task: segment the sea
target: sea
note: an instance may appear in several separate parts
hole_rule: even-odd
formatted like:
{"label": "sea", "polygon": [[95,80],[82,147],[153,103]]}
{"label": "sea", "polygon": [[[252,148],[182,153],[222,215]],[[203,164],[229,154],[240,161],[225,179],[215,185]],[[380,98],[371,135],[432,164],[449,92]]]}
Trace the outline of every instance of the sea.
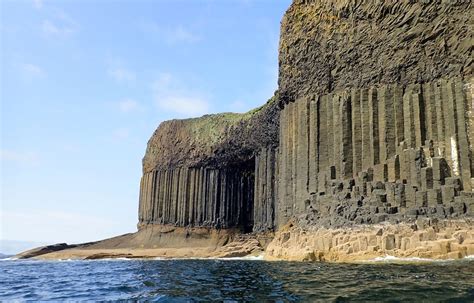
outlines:
{"label": "sea", "polygon": [[142,260],[48,261],[0,259],[0,301],[29,301],[33,302],[50,301],[58,302],[67,301],[122,301],[147,302],[364,302],[474,302],[474,258],[454,261],[426,262],[420,259],[400,260],[390,257],[386,257],[359,264],[342,264],[287,262],[266,262],[260,258],[246,259]]}

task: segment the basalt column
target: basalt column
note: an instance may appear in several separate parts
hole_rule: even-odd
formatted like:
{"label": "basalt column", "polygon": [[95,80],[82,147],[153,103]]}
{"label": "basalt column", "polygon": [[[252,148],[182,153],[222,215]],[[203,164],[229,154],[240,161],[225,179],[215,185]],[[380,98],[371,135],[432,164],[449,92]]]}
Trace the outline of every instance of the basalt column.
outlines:
{"label": "basalt column", "polygon": [[[325,195],[328,184],[337,178],[352,176],[353,168],[353,155],[352,142],[353,138],[351,114],[351,95],[344,92],[318,97],[310,97],[301,99],[289,104],[281,111],[280,120],[280,142],[278,164],[279,168],[277,218],[278,224],[284,224],[291,216],[306,211],[316,195]],[[357,115],[361,118],[360,107]]]}
{"label": "basalt column", "polygon": [[[279,191],[284,194],[279,197],[279,224],[284,224],[288,218],[313,208],[318,209],[319,201],[360,200],[380,206],[387,202],[392,206],[391,212],[400,212],[432,206],[440,208],[440,212],[449,212],[458,209],[462,214],[474,208],[473,182],[472,143],[473,124],[472,111],[472,90],[470,83],[457,78],[404,87],[395,85],[349,90],[307,99],[302,97],[283,109],[281,115],[280,165]],[[285,198],[293,193],[295,207],[291,207]],[[434,124],[434,116],[444,116]],[[293,212],[283,212],[289,209]]]}
{"label": "basalt column", "polygon": [[277,198],[278,162],[278,152],[273,148],[264,148],[257,154],[255,162],[255,184],[254,201],[253,220],[254,224],[253,229],[255,231],[260,231],[273,230],[276,213],[275,210],[275,202]]}
{"label": "basalt column", "polygon": [[225,169],[197,168],[180,168],[165,170],[157,170],[144,174],[141,182],[139,214],[139,226],[150,224],[170,224],[180,226],[201,226],[221,228],[240,227],[246,230],[253,228],[254,174],[253,169],[237,168],[230,167]]}

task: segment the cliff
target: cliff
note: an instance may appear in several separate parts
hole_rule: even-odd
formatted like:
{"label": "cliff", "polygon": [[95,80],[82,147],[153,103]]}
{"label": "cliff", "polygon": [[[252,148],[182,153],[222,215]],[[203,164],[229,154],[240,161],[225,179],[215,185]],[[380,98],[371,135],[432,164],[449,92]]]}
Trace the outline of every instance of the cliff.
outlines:
{"label": "cliff", "polygon": [[292,216],[307,212],[317,222],[325,221],[329,224],[345,224],[349,221],[360,223],[377,223],[388,220],[405,220],[422,216],[446,218],[473,212],[472,178],[473,174],[472,154],[474,137],[473,100],[473,43],[472,32],[473,11],[471,1],[294,1],[282,21],[280,52],[279,92],[280,116],[280,174],[278,210],[278,224],[283,224]]}
{"label": "cliff", "polygon": [[160,124],[148,142],[146,151],[143,161],[143,172],[148,173],[154,170],[182,167],[206,167],[219,168],[238,165],[254,157],[256,151],[265,147],[278,145],[278,109],[276,105],[277,96],[274,96],[263,106],[243,114],[228,113],[209,115],[198,118],[166,121]]}
{"label": "cliff", "polygon": [[167,121],[160,126],[151,137],[143,162],[144,176],[142,180],[140,199],[140,226],[151,224],[174,224],[179,226],[242,227],[245,231],[271,229],[283,225],[292,217],[307,213],[315,222],[327,224],[374,223],[428,216],[444,218],[469,214],[473,211],[472,175],[474,170],[472,155],[474,135],[472,107],[472,17],[472,4],[466,1],[294,1],[282,20],[279,61],[279,90],[275,97],[262,108],[244,115],[230,114],[213,115],[195,119]]}
{"label": "cliff", "polygon": [[472,151],[474,142],[472,33],[473,9],[470,1],[318,1],[295,0],[282,19],[279,53],[279,89],[272,102],[259,111],[241,116],[228,114],[204,117],[190,120],[166,122],[160,126],[150,140],[144,160],[144,176],[141,193],[140,226],[151,224],[174,224],[180,226],[241,227],[243,231],[277,230],[294,218],[299,226],[308,228],[317,226],[337,228],[365,224],[409,222],[422,217],[444,219],[473,216],[474,208]]}
{"label": "cliff", "polygon": [[[101,247],[145,248],[168,247],[184,248],[189,238],[213,247],[199,256],[223,246],[226,254],[236,247],[248,252],[266,248],[269,233],[275,232],[275,237],[268,247],[267,257],[282,259],[348,261],[387,255],[445,258],[460,258],[474,252],[474,162],[472,156],[474,149],[473,5],[471,1],[441,0],[360,1],[342,0],[294,0],[282,20],[279,53],[279,87],[273,98],[260,108],[245,114],[216,114],[193,119],[167,121],[160,125],[149,140],[143,163],[143,174],[140,187],[138,233],[93,245],[95,250]],[[266,238],[258,242],[236,240],[242,235],[264,234]],[[189,256],[194,254],[177,253],[173,255]]]}
{"label": "cliff", "polygon": [[262,177],[254,171],[259,167],[260,159],[267,156],[266,149],[273,150],[278,144],[278,110],[275,96],[262,107],[244,114],[234,114],[230,113],[204,116],[200,118],[168,121],[161,124],[148,142],[147,150],[143,162],[143,177],[141,182],[139,216],[139,228],[151,224],[170,224],[180,226],[194,226],[224,228],[238,227],[245,231],[252,231],[254,224],[256,229],[271,229],[273,225],[273,207],[266,205],[258,190]]}
{"label": "cliff", "polygon": [[473,59],[472,55],[473,43],[473,18],[471,1],[403,0],[399,1],[383,0],[362,0],[358,1],[340,0],[295,0],[282,19],[279,58],[279,84],[280,102],[284,104],[294,101],[301,97],[313,94],[322,95],[332,92],[353,88],[367,88],[384,84],[395,84],[405,87],[411,84],[432,82],[439,79],[458,77],[466,79],[473,75]]}

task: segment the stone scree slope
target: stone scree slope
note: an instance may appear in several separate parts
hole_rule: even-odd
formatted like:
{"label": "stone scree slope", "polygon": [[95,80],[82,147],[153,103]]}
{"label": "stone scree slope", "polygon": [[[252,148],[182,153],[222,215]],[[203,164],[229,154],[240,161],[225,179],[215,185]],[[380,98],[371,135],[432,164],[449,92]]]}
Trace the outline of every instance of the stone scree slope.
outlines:
{"label": "stone scree slope", "polygon": [[449,218],[474,215],[474,164],[472,158],[474,140],[473,7],[471,1],[455,1],[295,0],[282,20],[279,56],[279,87],[274,97],[263,107],[245,114],[219,114],[193,119],[168,121],[161,124],[150,139],[144,159],[140,193],[139,227],[156,224],[221,228],[240,227],[244,232],[271,230],[279,227],[295,216],[312,216],[314,225],[324,221],[330,225],[372,223],[421,217]]}

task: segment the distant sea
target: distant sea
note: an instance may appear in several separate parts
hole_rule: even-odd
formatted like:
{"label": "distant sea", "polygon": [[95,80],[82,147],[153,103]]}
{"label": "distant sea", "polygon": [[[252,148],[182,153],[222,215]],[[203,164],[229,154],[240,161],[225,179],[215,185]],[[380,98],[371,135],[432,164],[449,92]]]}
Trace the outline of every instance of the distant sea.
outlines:
{"label": "distant sea", "polygon": [[161,302],[199,302],[203,301],[250,302],[344,302],[348,301],[355,302],[377,301],[394,302],[474,302],[474,260],[451,261],[445,262],[400,264],[385,263],[385,259],[375,263],[357,264],[295,263],[297,262],[269,262],[258,260],[111,260],[89,261],[63,261],[1,260],[0,265],[0,301],[98,301],[125,300]]}

